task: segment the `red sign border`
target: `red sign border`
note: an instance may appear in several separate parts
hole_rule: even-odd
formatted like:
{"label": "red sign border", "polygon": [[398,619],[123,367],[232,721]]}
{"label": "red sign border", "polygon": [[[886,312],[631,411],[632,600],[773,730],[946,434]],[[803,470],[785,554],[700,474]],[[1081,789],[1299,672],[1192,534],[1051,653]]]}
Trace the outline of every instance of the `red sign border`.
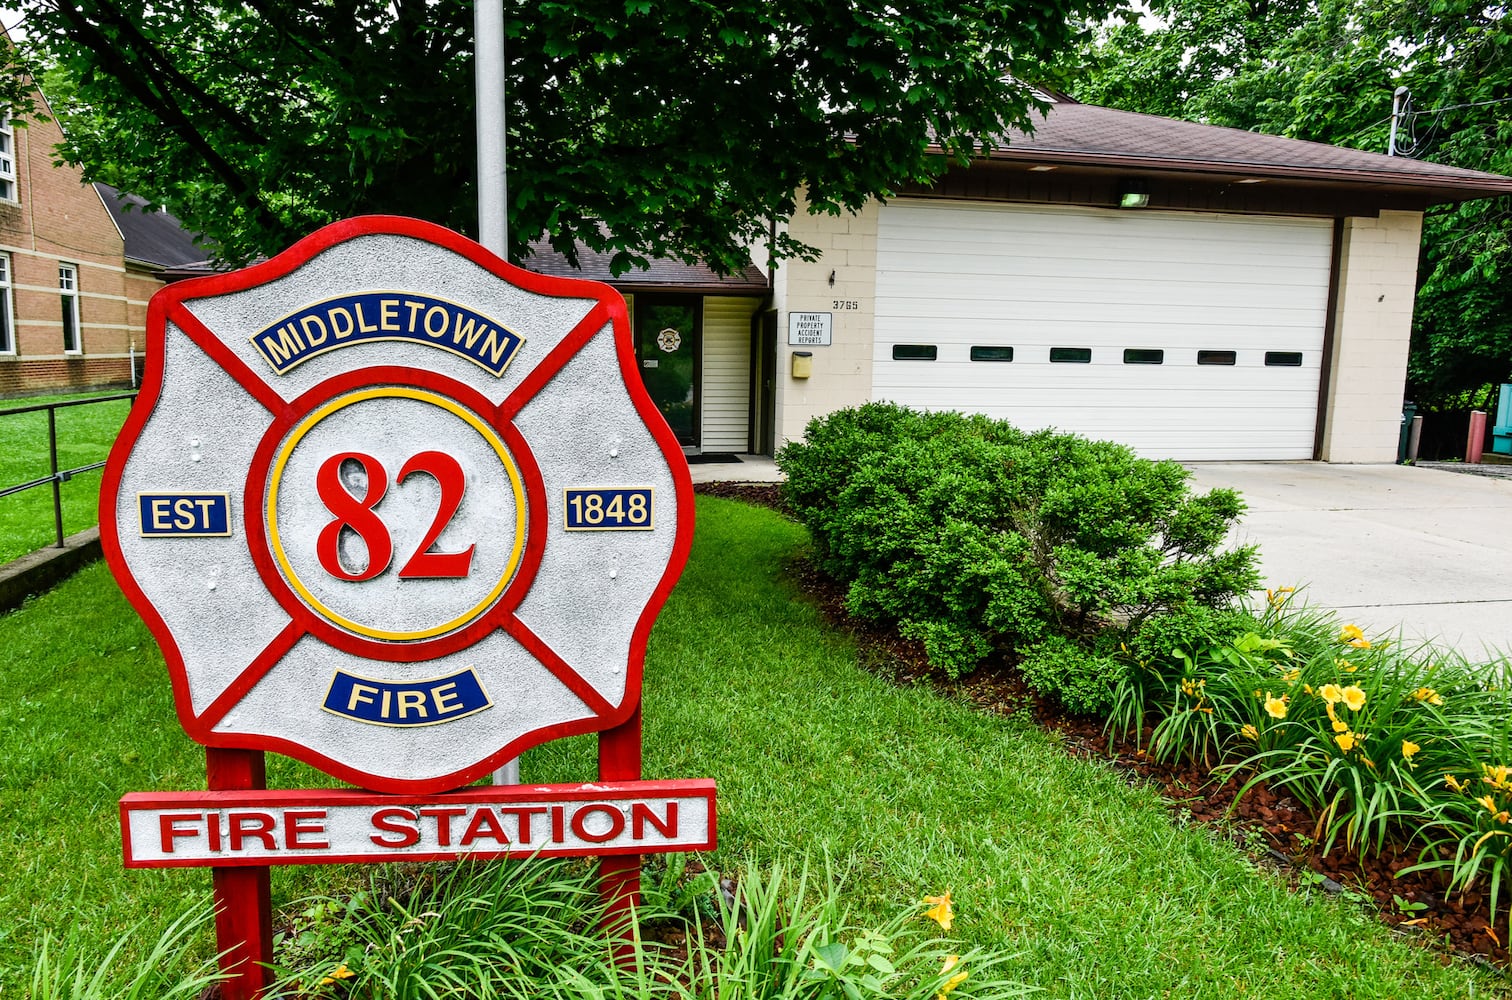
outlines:
{"label": "red sign border", "polygon": [[[100,535],[106,562],[131,605],[143,619],[162,650],[170,677],[179,721],[190,738],[209,747],[275,751],[305,762],[342,780],[376,791],[423,794],[458,788],[494,770],[531,747],[565,736],[612,730],[638,717],[646,646],[652,625],[685,567],[693,537],[694,511],[691,479],[681,447],[641,382],[624,298],[602,282],[536,274],[506,262],[468,238],[439,225],[405,217],[373,215],[343,220],[322,228],[271,259],[238,271],[182,281],[161,288],[149,302],[143,379],[139,395],[105,464],[100,493]],[[597,304],[498,407],[498,419],[508,423],[606,323],[611,325],[623,381],[634,407],[668,462],[678,509],[673,547],[667,566],[632,631],[624,697],[617,707],[600,701],[594,718],[555,724],[522,735],[475,764],[444,775],[423,779],[394,779],[347,766],[295,741],[273,736],[214,732],[209,710],[195,715],[183,658],[169,628],[129,571],[120,542],[115,513],[125,464],[138,437],[156,407],[162,388],[167,323],[173,322],[271,413],[274,422],[287,417],[297,402],[285,402],[185,307],[190,300],[240,292],[288,275],[324,251],[367,234],[409,237],[448,249],[512,285],[543,296],[595,300]],[[294,620],[246,671],[267,671],[305,632]],[[561,659],[541,641],[530,635],[527,649],[548,665]]]}
{"label": "red sign border", "polygon": [[[712,851],[717,843],[716,783],[711,779],[681,779],[558,785],[479,786],[448,792],[444,796],[415,794],[397,795],[345,789],[167,792],[126,793],[119,802],[124,867],[132,869],[265,867],[300,864],[423,862],[465,859],[488,860],[511,857],[587,857]],[[289,808],[308,806],[432,806],[444,804],[490,804],[517,801],[568,801],[587,798],[609,802],[647,798],[704,798],[708,803],[709,828],[703,843],[670,845],[641,844],[585,850],[579,847],[528,851],[446,851],[417,854],[396,852],[391,858],[369,855],[319,855],[285,859],[275,856],[139,862],[132,857],[129,815],[132,810],[166,809]]]}

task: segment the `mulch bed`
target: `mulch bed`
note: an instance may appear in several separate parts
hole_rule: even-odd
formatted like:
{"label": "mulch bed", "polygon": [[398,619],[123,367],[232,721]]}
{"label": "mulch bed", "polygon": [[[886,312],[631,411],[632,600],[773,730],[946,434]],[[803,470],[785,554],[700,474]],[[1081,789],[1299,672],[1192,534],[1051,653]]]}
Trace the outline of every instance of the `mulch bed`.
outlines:
{"label": "mulch bed", "polygon": [[[858,640],[863,666],[896,683],[924,685],[967,700],[983,711],[1004,715],[1030,713],[1040,725],[1061,735],[1069,752],[1082,758],[1106,761],[1131,781],[1157,786],[1172,812],[1183,820],[1213,824],[1251,853],[1257,864],[1280,871],[1293,887],[1374,900],[1383,922],[1442,949],[1446,963],[1452,953],[1505,968],[1510,963],[1508,909],[1505,894],[1493,928],[1489,920],[1489,900],[1478,890],[1446,898],[1444,876],[1425,872],[1399,875],[1418,860],[1416,848],[1400,851],[1392,846],[1365,861],[1339,847],[1324,856],[1316,843],[1317,817],[1286,795],[1259,783],[1235,804],[1242,781],[1234,778],[1219,784],[1205,770],[1191,764],[1159,764],[1128,742],[1110,740],[1099,721],[1069,716],[1028,689],[1007,661],[992,661],[968,677],[952,682],[930,671],[920,644],[851,617],[845,606],[844,589],[802,558],[784,567],[833,624]],[[767,506],[791,516],[781,501],[777,484],[719,484],[696,485],[696,492]]]}

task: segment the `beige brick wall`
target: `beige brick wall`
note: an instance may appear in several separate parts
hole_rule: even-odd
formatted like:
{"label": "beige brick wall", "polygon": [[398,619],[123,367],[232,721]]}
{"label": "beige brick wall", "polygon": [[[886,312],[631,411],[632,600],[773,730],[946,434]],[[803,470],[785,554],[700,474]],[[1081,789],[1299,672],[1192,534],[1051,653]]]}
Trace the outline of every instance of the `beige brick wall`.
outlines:
{"label": "beige brick wall", "polygon": [[[17,201],[0,201],[0,251],[11,255],[16,353],[0,357],[0,393],[39,388],[76,388],[122,381],[127,370],[125,358],[133,339],[139,352],[144,342],[145,301],[161,283],[142,272],[128,277],[122,239],[97,193],[75,168],[53,166],[52,150],[63,138],[57,125],[51,119],[14,124]],[[64,355],[58,269],[60,263],[76,265],[78,278],[81,355]]]}
{"label": "beige brick wall", "polygon": [[1352,217],[1345,219],[1341,240],[1339,286],[1321,458],[1332,463],[1370,463],[1395,462],[1400,430],[1402,396],[1415,295],[1417,266],[1423,217],[1419,212],[1383,211],[1378,218]]}
{"label": "beige brick wall", "polygon": [[[821,251],[818,261],[809,262],[792,260],[780,262],[775,274],[774,303],[778,313],[778,376],[775,388],[777,446],[802,437],[805,425],[812,417],[868,401],[872,391],[873,339],[877,257],[878,202],[872,200],[860,213],[836,216],[807,214],[802,208],[787,227],[793,237]],[[831,346],[793,347],[787,345],[788,316],[792,312],[831,312],[833,333]],[[791,353],[802,350],[813,352],[813,376],[807,379],[792,378]]]}

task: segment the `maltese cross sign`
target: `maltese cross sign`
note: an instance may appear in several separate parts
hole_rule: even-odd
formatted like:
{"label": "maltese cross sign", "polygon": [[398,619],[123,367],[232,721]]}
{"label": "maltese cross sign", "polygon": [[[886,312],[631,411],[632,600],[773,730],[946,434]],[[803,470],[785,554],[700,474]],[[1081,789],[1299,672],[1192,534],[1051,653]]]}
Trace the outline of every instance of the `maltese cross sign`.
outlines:
{"label": "maltese cross sign", "polygon": [[275,750],[374,791],[425,794],[457,788],[546,739],[619,727],[637,711],[647,633],[684,565],[692,535],[692,491],[681,449],[640,383],[624,300],[602,283],[537,275],[512,267],[453,231],[413,220],[371,216],[330,225],[275,258],[241,271],[169,285],[149,305],[148,364],[140,396],[107,464],[102,492],[102,539],[111,568],[164,651],[180,720],[191,737],[210,747]]}

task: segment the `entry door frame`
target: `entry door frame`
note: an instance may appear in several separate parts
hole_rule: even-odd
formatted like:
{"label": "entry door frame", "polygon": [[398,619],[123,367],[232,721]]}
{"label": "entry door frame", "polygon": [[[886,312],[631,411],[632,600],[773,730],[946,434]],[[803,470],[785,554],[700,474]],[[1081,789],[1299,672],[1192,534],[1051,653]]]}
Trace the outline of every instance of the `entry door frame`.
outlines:
{"label": "entry door frame", "polygon": [[777,310],[763,307],[753,315],[751,344],[749,392],[748,452],[755,455],[774,455]]}
{"label": "entry door frame", "polygon": [[693,378],[692,443],[682,442],[685,452],[700,453],[702,438],[703,369],[703,296],[698,294],[678,293],[640,292],[635,294],[634,333],[638,370],[644,371],[643,362],[648,358],[657,358],[660,352],[653,347],[650,354],[644,353],[647,348],[641,336],[640,324],[644,320],[649,322],[650,310],[657,306],[690,306],[693,314],[692,346],[693,358]]}

